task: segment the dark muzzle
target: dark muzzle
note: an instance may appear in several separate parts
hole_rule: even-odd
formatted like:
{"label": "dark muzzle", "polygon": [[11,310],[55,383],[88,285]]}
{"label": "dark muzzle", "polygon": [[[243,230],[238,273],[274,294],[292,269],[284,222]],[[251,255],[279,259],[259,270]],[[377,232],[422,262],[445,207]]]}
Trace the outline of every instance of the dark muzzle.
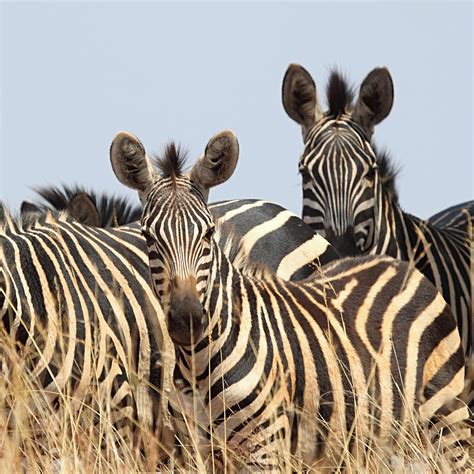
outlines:
{"label": "dark muzzle", "polygon": [[337,236],[331,228],[326,230],[326,238],[334,247],[341,256],[356,256],[361,254],[360,250],[357,246],[353,227],[349,227],[343,234]]}
{"label": "dark muzzle", "polygon": [[171,339],[178,345],[190,345],[196,343],[200,338],[204,329],[204,310],[199,300],[195,295],[172,298],[169,309],[168,316],[168,328]]}

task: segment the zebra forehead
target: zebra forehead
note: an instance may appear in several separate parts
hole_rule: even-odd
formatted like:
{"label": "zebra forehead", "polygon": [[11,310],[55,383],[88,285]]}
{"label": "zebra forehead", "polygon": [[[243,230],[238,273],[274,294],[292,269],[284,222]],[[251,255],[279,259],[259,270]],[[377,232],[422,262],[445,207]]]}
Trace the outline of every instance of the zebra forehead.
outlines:
{"label": "zebra forehead", "polygon": [[356,142],[359,145],[371,144],[364,130],[353,120],[351,116],[347,114],[344,114],[337,117],[327,117],[319,122],[308,135],[305,145],[310,146],[316,142],[322,140],[336,140]]}
{"label": "zebra forehead", "polygon": [[[315,126],[306,139],[304,151],[299,160],[300,167],[311,168],[317,166],[321,167],[325,163],[331,167],[336,166],[340,174],[341,161],[349,160],[350,162],[362,164],[364,171],[369,167],[375,166],[378,170],[380,181],[384,191],[397,203],[399,199],[396,184],[396,179],[400,169],[393,161],[388,151],[384,149],[380,151],[376,145],[368,140],[362,128],[346,114],[336,118],[329,117],[323,120]],[[356,170],[358,168],[345,168],[347,172]]]}
{"label": "zebra forehead", "polygon": [[206,224],[212,223],[213,219],[200,190],[191,182],[188,176],[182,176],[178,178],[165,180],[158,183],[156,187],[150,191],[144,209],[142,223],[145,227],[151,227],[166,221],[186,221],[190,222],[194,220],[202,221]]}
{"label": "zebra forehead", "polygon": [[180,206],[199,205],[206,205],[203,195],[197,186],[193,183],[188,174],[177,177],[171,178],[165,178],[158,181],[149,193],[147,197],[147,201],[145,205],[145,210],[149,210],[156,206],[161,207],[165,205],[169,208]]}

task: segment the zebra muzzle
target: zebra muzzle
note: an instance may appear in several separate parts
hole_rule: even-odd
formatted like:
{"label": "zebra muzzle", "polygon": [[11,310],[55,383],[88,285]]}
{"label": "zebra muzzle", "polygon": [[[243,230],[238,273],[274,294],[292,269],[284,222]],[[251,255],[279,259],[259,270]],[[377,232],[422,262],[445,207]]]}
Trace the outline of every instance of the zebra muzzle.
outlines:
{"label": "zebra muzzle", "polygon": [[354,232],[354,228],[350,225],[341,235],[337,235],[331,227],[326,229],[326,238],[342,256],[356,256],[362,253],[357,246]]}
{"label": "zebra muzzle", "polygon": [[207,320],[204,316],[204,309],[199,299],[198,295],[192,282],[185,282],[181,281],[180,284],[172,285],[171,295],[168,313],[168,330],[171,338],[177,345],[191,345],[199,341],[202,335]]}

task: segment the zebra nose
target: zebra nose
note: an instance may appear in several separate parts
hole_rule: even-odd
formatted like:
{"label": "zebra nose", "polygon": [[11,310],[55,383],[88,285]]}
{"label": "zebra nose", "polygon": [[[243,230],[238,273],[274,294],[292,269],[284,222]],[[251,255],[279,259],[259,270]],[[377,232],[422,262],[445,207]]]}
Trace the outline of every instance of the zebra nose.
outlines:
{"label": "zebra nose", "polygon": [[183,297],[185,298],[174,299],[171,301],[168,313],[168,328],[171,339],[178,345],[189,345],[198,342],[203,332],[205,320],[203,316],[204,310],[199,300],[194,297]]}
{"label": "zebra nose", "polygon": [[327,239],[334,247],[341,256],[355,256],[360,254],[360,250],[357,248],[354,231],[354,228],[351,226],[346,229],[346,231],[340,235],[336,235],[332,228],[327,229],[326,234]]}

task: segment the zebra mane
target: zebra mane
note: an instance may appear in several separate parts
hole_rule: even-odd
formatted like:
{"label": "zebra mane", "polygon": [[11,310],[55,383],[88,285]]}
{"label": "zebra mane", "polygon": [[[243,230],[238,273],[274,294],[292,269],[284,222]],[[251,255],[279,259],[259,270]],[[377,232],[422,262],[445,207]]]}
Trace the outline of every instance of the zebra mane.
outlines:
{"label": "zebra mane", "polygon": [[341,72],[334,68],[331,70],[329,80],[326,89],[326,93],[329,110],[329,115],[337,117],[344,113],[347,113],[351,107],[354,96],[354,92],[353,87],[349,85],[346,79]]}
{"label": "zebra mane", "polygon": [[26,231],[38,225],[44,225],[42,224],[63,221],[70,221],[71,219],[67,213],[47,208],[44,213],[29,213],[26,215],[22,215],[15,217],[10,211],[4,203],[0,202],[0,233],[19,232]]}
{"label": "zebra mane", "polygon": [[141,206],[130,204],[126,198],[103,194],[98,194],[91,190],[87,190],[82,186],[77,185],[73,186],[62,185],[62,187],[51,186],[34,188],[34,191],[46,202],[38,204],[41,210],[54,210],[61,211],[66,209],[71,199],[77,194],[81,192],[87,193],[96,206],[99,215],[100,223],[100,227],[119,226],[138,221],[140,219],[142,211]]}
{"label": "zebra mane", "polygon": [[174,184],[176,178],[182,176],[187,156],[187,152],[180,146],[175,144],[175,142],[170,142],[165,147],[163,155],[155,155],[153,161],[160,174],[163,178],[171,178]]}
{"label": "zebra mane", "polygon": [[0,202],[0,232],[5,232],[8,228],[13,226],[15,222],[6,206],[3,202]]}
{"label": "zebra mane", "polygon": [[378,151],[374,145],[372,145],[374,151],[377,158],[377,162],[379,170],[380,177],[383,189],[391,198],[394,204],[398,204],[399,199],[398,194],[396,187],[396,178],[400,170],[399,166],[394,164],[390,155],[388,151],[384,148],[382,151]]}

